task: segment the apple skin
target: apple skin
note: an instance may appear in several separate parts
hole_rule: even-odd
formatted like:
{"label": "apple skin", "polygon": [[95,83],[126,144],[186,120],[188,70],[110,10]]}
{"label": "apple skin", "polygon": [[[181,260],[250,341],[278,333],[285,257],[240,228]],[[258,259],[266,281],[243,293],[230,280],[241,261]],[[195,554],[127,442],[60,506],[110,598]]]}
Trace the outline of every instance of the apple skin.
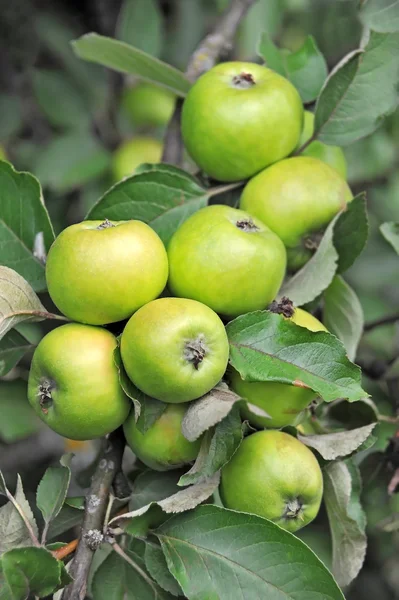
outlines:
{"label": "apple skin", "polygon": [[[320,160],[336,170],[343,179],[347,179],[347,162],[343,150],[338,146],[327,145],[317,140],[315,140],[308,145],[301,153],[301,156],[309,156]],[[297,149],[304,145],[312,136],[314,132],[314,114],[309,111],[305,111],[304,116],[304,124],[302,133],[298,145]]]}
{"label": "apple skin", "polygon": [[187,404],[168,404],[165,410],[162,414],[144,434],[140,432],[135,422],[134,411],[132,411],[124,424],[124,431],[126,439],[133,452],[145,465],[154,470],[163,471],[177,468],[195,460],[200,448],[202,437],[192,443],[184,437],[181,428],[182,422],[188,406]]}
{"label": "apple skin", "polygon": [[[41,340],[34,353],[29,376],[28,399],[36,414],[52,429],[64,437],[74,440],[88,440],[104,436],[119,427],[126,419],[132,404],[125,395],[119,383],[118,371],[114,362],[114,351],[117,345],[116,338],[106,329],[75,323],[70,323],[54,329]],[[49,389],[51,396],[47,403],[45,395],[41,395],[43,387]]]}
{"label": "apple skin", "polygon": [[323,490],[323,479],[321,470],[317,460],[309,448],[292,436],[276,430],[265,430],[253,434],[245,438],[229,463],[223,467],[220,491],[222,502],[226,508],[251,513],[269,519],[290,532],[294,532],[305,526],[315,518],[320,508]]}
{"label": "apple skin", "polygon": [[207,393],[220,381],[226,369],[229,355],[229,345],[224,326],[218,315],[205,305],[190,299],[174,298],[161,298],[145,305],[134,314],[128,322],[122,334],[121,343],[121,354],[124,366],[129,377],[138,388],[149,396],[168,403],[178,403],[190,401]]}
{"label": "apple skin", "polygon": [[263,222],[282,239],[287,249],[288,267],[293,270],[301,267],[312,255],[312,250],[307,248],[307,241],[311,235],[324,229],[338,212],[344,209],[353,197],[350,189],[345,180],[333,169],[323,162],[312,157],[298,156],[283,160],[269,167],[250,180],[244,189],[240,201],[240,208],[246,211]]}
{"label": "apple skin", "polygon": [[175,233],[168,246],[168,254],[170,270],[168,285],[174,295],[194,299],[204,303],[215,311],[229,318],[248,312],[265,308],[275,297],[284,278],[286,265],[286,253],[283,242],[259,220],[242,211],[223,205],[211,205],[200,210],[187,219]]}
{"label": "apple skin", "polygon": [[[304,414],[304,410],[317,396],[313,390],[272,381],[258,382],[252,382],[244,381],[236,370],[232,369],[230,373],[230,387],[245,400],[265,411],[271,418],[255,415],[244,403],[241,410],[242,417],[247,420],[253,426],[259,428],[279,428],[298,424]],[[291,320],[298,325],[313,331],[327,331],[324,325],[314,316],[300,308],[296,308]]]}
{"label": "apple skin", "polygon": [[168,262],[165,247],[156,233],[142,221],[85,221],[66,228],[56,239],[49,251],[46,266],[46,277],[49,294],[59,310],[72,320],[95,325],[100,325],[119,321],[128,318],[141,306],[157,297],[164,289],[168,275]]}
{"label": "apple skin", "polygon": [[162,127],[166,126],[173,113],[176,97],[172,92],[166,89],[147,82],[141,82],[136,85],[125,88],[122,94],[121,101],[122,106],[134,125],[144,127]]}
{"label": "apple skin", "polygon": [[114,153],[112,161],[112,168],[114,180],[119,181],[124,178],[133,174],[137,167],[144,163],[155,164],[161,161],[163,149],[163,144],[158,140],[154,138],[146,136],[137,136],[132,139],[124,142],[119,146]]}
{"label": "apple skin", "polygon": [[200,77],[190,90],[183,105],[182,120],[182,134],[185,145],[190,155],[202,170],[215,179],[222,181],[236,181],[249,178],[269,165],[289,155],[296,147],[302,130],[303,110],[301,99],[296,89],[288,80],[266,67],[246,62],[225,62],[216,66]]}

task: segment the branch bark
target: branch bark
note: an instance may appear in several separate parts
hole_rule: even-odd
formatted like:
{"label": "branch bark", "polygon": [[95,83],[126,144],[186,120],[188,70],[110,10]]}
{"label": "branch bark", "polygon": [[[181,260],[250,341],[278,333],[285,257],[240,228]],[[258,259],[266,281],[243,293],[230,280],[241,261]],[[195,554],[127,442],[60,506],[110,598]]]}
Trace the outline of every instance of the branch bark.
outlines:
{"label": "branch bark", "polygon": [[[193,54],[189,62],[186,72],[187,77],[193,82],[203,73],[213,67],[224,53],[232,48],[234,38],[240,23],[246,14],[248,10],[257,0],[232,0],[229,6],[220,19],[214,30],[203,39]],[[167,129],[164,140],[164,149],[162,161],[179,166],[183,165],[183,143],[181,137],[180,124],[183,101],[179,98],[176,102],[175,110]]]}
{"label": "branch bark", "polygon": [[109,494],[114,477],[120,471],[125,441],[120,429],[110,434],[107,440],[96,470],[93,476],[91,486],[86,499],[85,513],[77,550],[71,567],[70,574],[74,580],[63,592],[62,600],[84,600],[86,594],[87,580],[89,571],[96,547],[92,542],[102,536],[103,522],[107,507]]}

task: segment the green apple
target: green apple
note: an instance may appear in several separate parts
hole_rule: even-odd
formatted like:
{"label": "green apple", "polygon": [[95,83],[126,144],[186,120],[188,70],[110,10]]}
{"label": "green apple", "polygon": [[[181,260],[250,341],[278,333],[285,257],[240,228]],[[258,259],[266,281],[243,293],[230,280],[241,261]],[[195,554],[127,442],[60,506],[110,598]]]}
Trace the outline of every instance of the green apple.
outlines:
{"label": "green apple", "polygon": [[245,438],[229,463],[223,468],[220,490],[221,498],[226,508],[255,514],[273,521],[286,530],[294,532],[310,523],[317,515],[321,502],[323,490],[323,476],[317,460],[309,448],[292,436],[276,430],[263,430]]}
{"label": "green apple", "polygon": [[152,469],[162,471],[177,468],[195,460],[198,454],[201,443],[201,438],[193,442],[188,441],[183,435],[181,427],[187,408],[187,404],[168,404],[164,412],[144,434],[140,432],[135,421],[134,411],[133,410],[124,425],[125,438],[130,447],[139,460]]}
{"label": "green apple", "polygon": [[320,160],[311,157],[299,156],[283,160],[269,167],[250,180],[244,189],[240,201],[240,208],[246,211],[263,222],[282,239],[287,249],[288,265],[291,269],[299,268],[311,257],[317,242],[314,238],[314,234],[319,235],[340,210],[344,210],[352,198],[352,193],[346,182],[336,171]]}
{"label": "green apple", "polygon": [[[308,145],[301,153],[302,156],[309,156],[321,160],[333,168],[346,180],[347,175],[347,165],[345,156],[343,151],[340,147],[328,145],[316,140]],[[305,111],[304,116],[304,125],[297,149],[301,148],[313,135],[314,131],[314,114],[308,111]]]}
{"label": "green apple", "polygon": [[56,239],[49,251],[46,267],[46,277],[49,294],[59,310],[72,320],[95,325],[107,324],[128,318],[141,306],[157,297],[164,289],[168,275],[168,262],[165,247],[156,233],[147,225],[140,221],[106,221],[85,221],[66,228]]}
{"label": "green apple", "polygon": [[176,98],[174,94],[165,88],[146,82],[141,82],[136,85],[125,88],[122,94],[121,102],[122,106],[134,125],[145,127],[162,127],[166,125],[170,119],[173,113]]}
{"label": "green apple", "polygon": [[113,176],[116,182],[133,174],[137,167],[144,163],[154,164],[161,161],[163,149],[163,144],[158,140],[154,138],[145,136],[137,136],[132,139],[123,142],[114,153],[112,163]]}
{"label": "green apple", "polygon": [[207,393],[220,381],[226,369],[229,355],[229,346],[226,332],[222,322],[216,313],[203,304],[190,299],[174,298],[161,298],[143,306],[129,320],[123,332],[121,342],[121,355],[127,374],[136,386],[147,395],[168,403],[178,403],[190,401]]}
{"label": "green apple", "polygon": [[266,67],[252,63],[242,62],[225,62],[216,66],[200,77],[190,90],[184,103],[182,115],[182,133],[185,145],[193,160],[210,176],[221,181],[236,181],[249,178],[271,164],[289,155],[296,147],[302,130],[303,108],[299,94],[295,88],[288,80]]}
{"label": "green apple", "polygon": [[168,252],[170,271],[169,286],[174,295],[198,300],[224,316],[234,317],[244,313],[265,308],[275,297],[285,276],[286,256],[284,245],[278,237],[259,220],[242,211],[223,205],[213,205],[201,209],[186,220],[173,236],[168,247]]}
{"label": "green apple", "polygon": [[[232,370],[230,376],[230,386],[235,392],[250,403],[260,408],[268,414],[270,418],[256,414],[248,408],[246,404],[241,408],[242,415],[252,426],[260,428],[278,428],[290,425],[296,425],[304,414],[304,410],[316,396],[315,392],[309,389],[271,381],[261,382],[249,382],[242,379],[237,371]],[[324,325],[311,314],[297,307],[291,319],[295,323],[312,331],[327,331]]]}
{"label": "green apple", "polygon": [[52,429],[64,437],[74,440],[87,440],[104,436],[119,427],[127,418],[131,405],[130,400],[125,396],[119,383],[118,371],[114,361],[114,351],[117,345],[116,338],[108,331],[104,329],[75,323],[70,323],[54,329],[43,338],[35,350],[29,375],[28,400],[38,416]]}

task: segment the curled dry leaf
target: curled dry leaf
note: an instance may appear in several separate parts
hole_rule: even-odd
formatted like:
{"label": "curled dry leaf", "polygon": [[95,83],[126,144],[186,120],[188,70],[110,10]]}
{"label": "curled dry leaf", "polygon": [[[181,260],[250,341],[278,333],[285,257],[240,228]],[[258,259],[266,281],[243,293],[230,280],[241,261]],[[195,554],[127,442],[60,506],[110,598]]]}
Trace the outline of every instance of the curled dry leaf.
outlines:
{"label": "curled dry leaf", "polygon": [[304,436],[298,433],[298,439],[306,445],[314,449],[326,460],[334,460],[340,457],[348,456],[362,445],[370,435],[375,427],[376,423],[371,424],[348,431],[339,432],[319,435],[312,435]]}

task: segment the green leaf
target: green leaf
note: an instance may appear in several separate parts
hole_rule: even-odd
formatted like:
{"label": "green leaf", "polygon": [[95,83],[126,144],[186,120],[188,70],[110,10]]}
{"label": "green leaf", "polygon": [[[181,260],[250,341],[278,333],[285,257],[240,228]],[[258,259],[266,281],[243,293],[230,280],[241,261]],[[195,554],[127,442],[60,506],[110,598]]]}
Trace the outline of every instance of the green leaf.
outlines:
{"label": "green leaf", "polygon": [[[279,33],[283,23],[285,8],[284,4],[279,0],[257,0],[249,9],[240,25],[239,34],[236,41],[238,58],[240,60],[247,60],[252,61],[257,53],[259,40],[265,32],[272,38],[276,37]],[[229,3],[223,0],[225,10]]]}
{"label": "green leaf", "polygon": [[155,472],[151,470],[147,470],[137,476],[134,482],[132,494],[129,505],[129,510],[136,510],[141,508],[152,502],[156,502],[162,500],[171,496],[179,491],[178,483],[179,479],[182,474],[182,470],[176,470],[161,472]]}
{"label": "green leaf", "polygon": [[5,336],[7,332],[18,324],[24,321],[38,321],[48,318],[57,318],[57,316],[47,312],[28,282],[23,279],[16,271],[4,266],[0,266],[0,340]]}
{"label": "green leaf", "polygon": [[82,522],[84,514],[80,508],[74,508],[65,503],[61,510],[57,516],[50,524],[47,539],[53,539],[59,537],[63,533],[68,531],[72,528],[78,526]]}
{"label": "green leaf", "polygon": [[237,403],[225,418],[217,424],[214,430],[209,430],[204,436],[198,456],[192,468],[184,475],[180,478],[179,483],[180,486],[192,485],[206,478],[211,477],[225,465],[228,463],[240,445],[243,438],[243,426],[241,422],[239,405]]}
{"label": "green leaf", "polygon": [[380,226],[380,230],[383,236],[391,245],[399,255],[399,223],[390,222],[386,222]]}
{"label": "green leaf", "polygon": [[287,78],[298,90],[304,103],[308,103],[313,101],[317,98],[328,75],[327,64],[313,37],[308,35],[301,48],[295,52],[291,52],[287,50],[280,50],[276,47],[268,33],[264,33],[261,38],[258,50],[258,54],[265,60],[267,66]]}
{"label": "green leaf", "polygon": [[[159,587],[147,573],[143,559],[138,553],[134,553],[130,550],[125,550],[126,554],[138,567],[137,569],[133,568],[130,564],[115,552],[112,552],[101,564],[94,575],[91,588],[93,597],[97,600],[135,600],[139,598],[141,600],[169,600],[173,597]],[[142,544],[144,552],[144,543],[135,540],[136,543]]]}
{"label": "green leaf", "polygon": [[363,4],[360,13],[360,17],[364,25],[377,32],[391,32],[399,30],[399,0],[366,0]]}
{"label": "green leaf", "polygon": [[93,33],[89,33],[76,40],[72,44],[76,54],[82,59],[100,64],[118,71],[135,75],[143,79],[166,87],[178,95],[184,97],[190,88],[191,84],[184,74],[173,67],[128,44]]}
{"label": "green leaf", "polygon": [[254,515],[232,511],[206,504],[191,512],[170,519],[155,532],[161,544],[169,569],[179,583],[187,598],[253,598],[309,600],[318,596],[324,600],[340,600],[344,598],[332,576],[323,564],[306,545],[293,535],[267,520]]}
{"label": "green leaf", "polygon": [[376,423],[373,423],[362,427],[348,431],[343,431],[319,435],[310,435],[304,436],[298,433],[298,439],[306,445],[317,451],[324,459],[329,461],[348,456],[364,444],[364,443],[371,435]]}
{"label": "green leaf", "polygon": [[68,128],[82,128],[87,129],[90,122],[90,115],[85,97],[81,94],[72,81],[70,81],[66,75],[60,71],[40,69],[35,69],[32,74],[33,91],[36,99],[41,109],[51,124],[57,127]]}
{"label": "green leaf", "polygon": [[123,42],[129,44],[146,53],[156,57],[160,56],[162,48],[162,24],[162,15],[158,3],[154,0],[124,0],[121,9],[118,20],[116,32],[116,37]]}
{"label": "green leaf", "polygon": [[323,471],[324,481],[324,499],[330,524],[333,546],[333,572],[340,586],[347,586],[358,574],[362,566],[365,557],[367,542],[365,531],[365,516],[361,508],[359,499],[360,493],[360,476],[355,466],[348,462],[334,462],[326,466]]}
{"label": "green leaf", "polygon": [[61,579],[61,569],[62,563],[54,558],[50,552],[43,548],[21,548],[10,550],[1,556],[0,562],[4,579],[10,593],[11,600],[25,600],[31,594],[40,597],[44,597],[50,595],[59,586]]}
{"label": "green leaf", "polygon": [[334,227],[333,242],[339,256],[338,261],[338,272],[342,273],[351,267],[364,248],[368,238],[369,228],[365,193],[361,192],[347,205],[346,210],[342,212],[337,222]]}
{"label": "green leaf", "polygon": [[[346,56],[331,73],[319,96],[316,107],[315,120],[315,133],[317,138],[324,143],[342,146],[347,145],[373,132],[379,125],[383,117],[393,112],[398,104],[397,88],[399,76],[399,65],[397,59],[399,48],[399,33],[378,33],[372,30],[367,44],[364,49],[354,51]],[[364,102],[364,95],[367,88],[367,103]]]}
{"label": "green leaf", "polygon": [[132,400],[134,407],[135,421],[137,421],[140,415],[141,409],[141,403],[143,399],[144,394],[135,386],[128,376],[124,368],[121,356],[120,347],[119,342],[116,348],[115,347],[113,358],[114,356],[114,362],[118,370],[119,382],[125,394]]}
{"label": "green leaf", "polygon": [[143,434],[159,419],[166,409],[167,407],[166,403],[160,401],[156,399],[149,397],[142,393],[136,395],[136,398],[139,400],[141,407],[140,413],[136,422],[137,424],[137,429]]}
{"label": "green leaf", "polygon": [[27,383],[21,379],[17,379],[12,381],[0,381],[0,439],[6,443],[9,444],[25,438],[37,432],[41,426],[41,422],[30,405],[27,398]]}
{"label": "green leaf", "polygon": [[90,211],[86,218],[90,220],[104,219],[121,220],[138,219],[150,225],[158,234],[166,245],[176,229],[192,214],[207,204],[207,191],[200,186],[195,178],[180,169],[169,165],[160,164],[158,165],[148,165],[138,173],[118,183],[108,191]]}
{"label": "green leaf", "polygon": [[353,361],[355,359],[357,348],[363,332],[364,320],[363,310],[360,302],[355,292],[346,282],[341,276],[336,276],[324,295],[323,316],[323,322],[329,331],[337,336],[345,346],[349,359]]}
{"label": "green leaf", "polygon": [[[15,330],[9,330],[6,334],[0,341],[0,377],[2,377],[15,367],[26,352],[35,347],[19,333]],[[0,431],[1,429],[1,422],[0,424]],[[1,405],[1,399],[0,401],[0,407]]]}
{"label": "green leaf", "polygon": [[21,97],[16,95],[7,94],[0,94],[0,140],[4,141],[19,132],[23,125],[23,117]]}
{"label": "green leaf", "polygon": [[361,387],[361,370],[348,360],[342,343],[334,336],[325,332],[312,332],[299,326],[279,315],[264,310],[243,315],[230,322],[226,328],[230,344],[230,362],[245,381],[274,381],[314,389],[327,403],[342,397],[352,402],[368,396]]}
{"label": "green leaf", "polygon": [[37,234],[43,232],[45,249],[48,250],[54,239],[54,235],[47,211],[44,205],[40,184],[32,174],[15,171],[11,164],[4,162],[0,162],[0,252],[2,264],[14,269],[31,284],[35,291],[42,291],[46,289],[44,265],[34,255],[34,247]]}
{"label": "green leaf", "polygon": [[52,139],[39,153],[34,168],[35,173],[40,180],[43,186],[47,186],[59,192],[64,192],[78,187],[100,176],[109,169],[111,161],[111,155],[87,130],[80,130],[66,133]]}
{"label": "green leaf", "polygon": [[175,579],[170,572],[167,565],[165,557],[160,546],[152,542],[146,541],[145,554],[145,564],[148,571],[152,578],[166,591],[175,596],[182,596],[182,592],[180,587]]}
{"label": "green leaf", "polygon": [[338,254],[333,244],[333,233],[334,227],[338,219],[338,215],[328,226],[316,252],[302,269],[284,283],[279,293],[279,297],[286,296],[297,306],[301,306],[310,302],[316,298],[329,286],[333,279],[337,269]]}
{"label": "green leaf", "polygon": [[336,402],[330,405],[323,406],[323,419],[327,418],[327,426],[334,428],[339,428],[352,429],[362,427],[374,423],[378,420],[378,409],[370,398],[367,398],[355,403],[350,403],[344,400]]}
{"label": "green leaf", "polygon": [[[0,508],[0,555],[4,552],[20,546],[32,546],[32,541],[27,528],[20,514],[15,507],[13,503],[9,501],[8,503]],[[29,504],[25,496],[20,476],[18,474],[16,491],[14,497],[16,502],[28,521],[37,538],[38,532],[37,525]]]}
{"label": "green leaf", "polygon": [[46,529],[48,529],[49,523],[54,520],[59,513],[64,503],[69,486],[71,475],[68,459],[67,465],[56,467],[49,467],[41,480],[37,490],[36,499],[37,505],[41,512],[45,521]]}
{"label": "green leaf", "polygon": [[348,168],[348,174],[347,178],[350,185],[356,184],[360,185],[384,177],[394,169],[396,158],[396,144],[394,138],[385,130],[381,128],[369,136],[354,143],[344,149]]}

